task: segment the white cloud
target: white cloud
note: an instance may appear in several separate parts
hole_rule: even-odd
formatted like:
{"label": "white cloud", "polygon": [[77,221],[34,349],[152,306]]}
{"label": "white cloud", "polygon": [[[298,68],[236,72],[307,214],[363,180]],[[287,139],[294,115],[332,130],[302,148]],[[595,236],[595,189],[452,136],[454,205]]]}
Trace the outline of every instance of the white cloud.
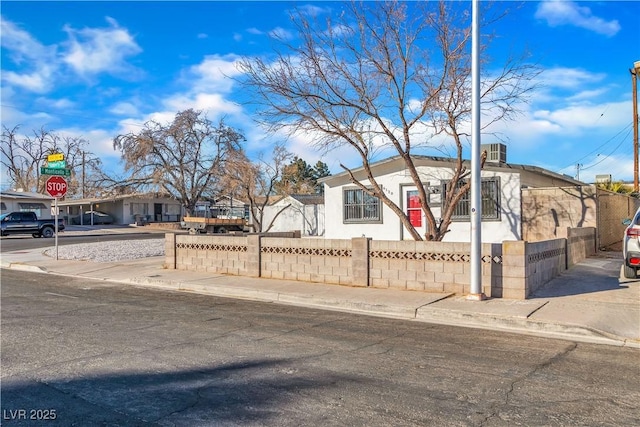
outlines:
{"label": "white cloud", "polygon": [[264,32],[254,27],[251,27],[246,30],[249,34],[258,35],[263,35],[264,33]]}
{"label": "white cloud", "polygon": [[136,105],[130,102],[119,102],[109,109],[110,113],[121,116],[137,116],[140,114],[139,110]]}
{"label": "white cloud", "polygon": [[606,74],[602,73],[593,73],[583,69],[578,68],[558,67],[545,69],[540,75],[538,79],[542,86],[548,88],[575,89],[582,89],[587,85],[601,82],[606,79]]}
{"label": "white cloud", "polygon": [[228,115],[240,114],[242,108],[237,104],[223,98],[221,94],[207,93],[201,93],[193,95],[178,95],[168,99],[164,103],[168,108],[177,112],[192,108],[195,110],[200,110],[206,112],[209,119],[213,120]]}
{"label": "white cloud", "polygon": [[71,99],[65,98],[56,99],[42,98],[38,98],[36,101],[38,105],[42,105],[46,108],[53,108],[58,110],[62,110],[74,108],[76,104]]}
{"label": "white cloud", "polygon": [[289,40],[293,39],[293,35],[290,31],[280,27],[277,27],[269,31],[269,36],[276,39],[281,40]]}
{"label": "white cloud", "polygon": [[552,111],[548,110],[541,110],[534,112],[533,118],[539,120],[545,120],[558,125],[563,132],[587,132],[592,129],[613,128],[623,128],[630,120],[622,113],[630,109],[629,102],[610,102],[610,103],[594,105],[572,105]]}
{"label": "white cloud", "polygon": [[322,14],[328,13],[332,10],[329,8],[325,8],[314,5],[306,4],[308,5],[303,5],[296,8],[295,11],[290,12],[297,12],[304,16],[316,17]]}
{"label": "white cloud", "polygon": [[241,74],[237,67],[237,63],[241,58],[235,55],[212,55],[206,57],[202,62],[190,68],[183,77],[184,82],[192,86],[190,91],[201,92],[222,92],[227,93],[231,91],[234,83],[232,78]]}
{"label": "white cloud", "polygon": [[608,21],[602,18],[593,15],[590,7],[578,6],[574,1],[552,0],[541,2],[535,14],[536,18],[546,21],[550,27],[554,27],[564,25],[570,25],[589,30],[609,37],[613,36],[619,32],[621,27],[617,20],[612,20]]}
{"label": "white cloud", "polygon": [[39,70],[30,74],[21,74],[11,71],[6,71],[2,73],[2,79],[6,82],[12,85],[21,87],[29,91],[37,93],[47,93],[51,88],[51,82],[52,70],[48,67],[41,67]]}
{"label": "white cloud", "polygon": [[65,43],[67,50],[63,56],[63,61],[71,67],[78,75],[93,75],[105,72],[116,75],[126,72],[129,76],[135,69],[126,62],[126,57],[139,54],[142,50],[126,29],[119,27],[118,23],[112,18],[106,18],[110,26],[106,28],[87,28],[76,30],[67,25],[63,28],[68,33],[69,41]]}
{"label": "white cloud", "polygon": [[45,93],[51,90],[53,78],[57,68],[56,61],[56,48],[52,46],[46,46],[40,43],[27,32],[19,28],[15,24],[0,17],[0,31],[2,35],[0,41],[2,48],[7,50],[12,61],[17,64],[20,71],[14,71],[2,70],[2,80],[10,85],[17,86],[35,93]]}

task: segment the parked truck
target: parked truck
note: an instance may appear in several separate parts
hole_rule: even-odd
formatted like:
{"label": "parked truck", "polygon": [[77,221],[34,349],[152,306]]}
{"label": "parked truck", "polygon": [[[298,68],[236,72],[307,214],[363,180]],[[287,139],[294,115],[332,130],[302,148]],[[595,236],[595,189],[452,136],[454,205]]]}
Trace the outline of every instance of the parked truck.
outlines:
{"label": "parked truck", "polygon": [[[0,235],[5,236],[13,234],[30,234],[35,238],[41,237],[50,238],[54,236],[55,232],[55,219],[38,219],[35,212],[11,212],[0,215]],[[63,231],[65,228],[64,219],[58,219],[58,231]]]}
{"label": "parked truck", "polygon": [[248,222],[246,216],[246,211],[243,206],[211,205],[206,204],[199,206],[194,215],[184,216],[181,222],[181,228],[188,230],[190,234],[225,233],[236,231],[248,231]]}

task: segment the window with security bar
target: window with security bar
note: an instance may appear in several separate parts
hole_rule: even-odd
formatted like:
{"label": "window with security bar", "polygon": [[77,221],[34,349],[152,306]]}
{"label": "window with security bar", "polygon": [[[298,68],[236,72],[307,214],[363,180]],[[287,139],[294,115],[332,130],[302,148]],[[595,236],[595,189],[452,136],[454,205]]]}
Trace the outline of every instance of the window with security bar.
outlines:
{"label": "window with security bar", "polygon": [[[500,220],[500,181],[499,177],[481,178],[481,202],[482,220]],[[467,191],[458,202],[454,210],[452,217],[452,221],[466,221],[470,220],[471,204],[471,196],[470,191]],[[443,186],[443,200],[447,189],[447,182]],[[457,184],[458,188],[462,187],[467,181],[462,181]]]}
{"label": "window with security bar", "polygon": [[358,187],[353,189],[345,189],[343,192],[343,219],[344,223],[380,223],[382,219],[381,216],[381,206],[380,199],[367,193]]}

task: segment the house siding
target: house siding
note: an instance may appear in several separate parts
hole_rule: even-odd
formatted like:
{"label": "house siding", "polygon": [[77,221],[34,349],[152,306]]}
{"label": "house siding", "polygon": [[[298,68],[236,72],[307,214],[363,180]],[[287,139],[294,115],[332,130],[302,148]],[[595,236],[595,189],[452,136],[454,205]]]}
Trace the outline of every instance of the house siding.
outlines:
{"label": "house siding", "polygon": [[[349,183],[331,186],[330,181],[325,181],[325,220],[327,225],[325,237],[332,238],[370,237],[376,240],[404,240],[411,239],[409,233],[405,230],[396,214],[386,205],[382,205],[382,221],[378,223],[344,223],[343,218],[343,190],[354,185]],[[500,181],[500,220],[483,220],[482,231],[483,241],[489,243],[498,243],[504,240],[519,240],[521,236],[520,205],[520,178],[517,173],[483,170],[482,178],[498,177]],[[377,181],[384,189],[386,195],[404,210],[404,190],[413,185],[411,178],[402,170],[384,174],[377,177]],[[422,166],[417,169],[423,180],[423,184],[438,185],[452,177],[451,169]],[[443,241],[448,242],[468,242],[470,238],[470,221],[452,223]],[[436,206],[431,208],[436,219],[440,217],[440,207]],[[368,185],[368,180],[362,183]]]}

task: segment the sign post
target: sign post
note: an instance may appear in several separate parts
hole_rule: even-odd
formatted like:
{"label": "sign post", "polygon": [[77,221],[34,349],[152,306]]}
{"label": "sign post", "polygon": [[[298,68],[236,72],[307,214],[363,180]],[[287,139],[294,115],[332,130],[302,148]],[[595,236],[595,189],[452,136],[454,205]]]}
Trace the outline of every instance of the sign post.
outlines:
{"label": "sign post", "polygon": [[54,198],[54,218],[55,240],[55,244],[56,260],[58,260],[58,216],[59,212],[58,205],[58,198],[62,197],[66,194],[68,186],[66,180],[63,176],[53,175],[48,178],[46,182],[46,191],[50,196]]}

